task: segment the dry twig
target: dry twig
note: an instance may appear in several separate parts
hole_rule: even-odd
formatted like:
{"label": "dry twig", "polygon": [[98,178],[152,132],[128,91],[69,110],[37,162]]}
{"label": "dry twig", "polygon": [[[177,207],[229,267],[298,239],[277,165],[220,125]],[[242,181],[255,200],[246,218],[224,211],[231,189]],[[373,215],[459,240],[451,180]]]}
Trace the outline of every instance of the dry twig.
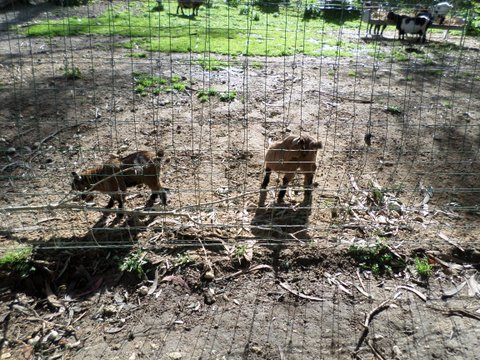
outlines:
{"label": "dry twig", "polygon": [[310,296],[309,296],[292,289],[291,288],[288,284],[283,283],[279,283],[280,286],[284,289],[296,296],[305,299],[315,301],[323,301],[326,299]]}
{"label": "dry twig", "polygon": [[369,313],[366,317],[364,324],[363,323],[364,328],[358,342],[354,351],[354,355],[358,358],[357,353],[358,351],[362,345],[369,332],[369,326],[371,321],[372,321],[374,316],[387,309],[392,305],[388,303],[392,300],[388,299],[387,299]]}

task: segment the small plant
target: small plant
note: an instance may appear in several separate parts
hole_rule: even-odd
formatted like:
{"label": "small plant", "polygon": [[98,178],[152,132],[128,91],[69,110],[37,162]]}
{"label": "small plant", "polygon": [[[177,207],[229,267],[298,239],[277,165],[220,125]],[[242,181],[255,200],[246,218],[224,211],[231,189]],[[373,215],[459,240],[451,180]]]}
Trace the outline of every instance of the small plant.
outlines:
{"label": "small plant", "polygon": [[209,101],[210,98],[215,96],[219,93],[215,90],[210,88],[211,89],[205,90],[200,90],[197,95],[197,96],[201,102],[205,102]]}
{"label": "small plant", "polygon": [[416,272],[422,277],[427,277],[431,275],[432,271],[432,265],[429,263],[427,258],[421,258],[417,257],[414,259]]}
{"label": "small plant", "polygon": [[186,87],[186,84],[185,84],[181,82],[178,82],[173,84],[173,89],[177,90],[177,91],[181,92],[185,91]]}
{"label": "small plant", "polygon": [[121,271],[128,272],[136,273],[139,277],[144,274],[144,271],[143,266],[147,263],[144,259],[145,255],[145,252],[140,249],[133,253],[132,253],[127,257],[122,262],[119,267]]}
{"label": "small plant", "polygon": [[34,270],[31,264],[32,248],[30,247],[26,247],[24,248],[7,251],[0,259],[0,268],[4,268],[4,269],[18,273],[19,275],[23,277],[27,276],[30,272]]}
{"label": "small plant", "polygon": [[453,107],[452,103],[450,101],[446,100],[444,101],[442,101],[442,105],[446,108],[448,109],[452,109]]}
{"label": "small plant", "polygon": [[378,240],[374,246],[362,247],[355,245],[351,245],[348,251],[349,255],[355,260],[362,270],[370,270],[375,275],[391,274],[396,270],[403,269],[405,265],[404,261],[391,252],[387,246]]}
{"label": "small plant", "polygon": [[357,72],[354,70],[349,70],[347,74],[349,77],[355,77],[357,76]]}
{"label": "small plant", "polygon": [[184,254],[178,254],[177,256],[176,265],[179,266],[184,266],[188,264],[190,264],[194,262],[193,258],[188,254],[186,253],[182,253]]}
{"label": "small plant", "polygon": [[258,70],[263,69],[264,66],[263,63],[256,61],[254,61],[250,63],[250,67],[253,69],[257,69]]}
{"label": "small plant", "polygon": [[214,58],[206,58],[208,59],[203,59],[197,60],[197,62],[204,70],[211,71],[215,71],[222,70],[228,67],[228,62],[218,60]]}
{"label": "small plant", "polygon": [[222,93],[220,96],[220,100],[223,102],[230,102],[234,101],[237,95],[236,91],[227,91],[229,92]]}
{"label": "small plant", "polygon": [[132,53],[127,56],[129,56],[133,58],[146,58],[147,56],[147,54],[145,53]]}
{"label": "small plant", "polygon": [[400,115],[402,112],[399,107],[395,106],[389,106],[386,108],[386,112],[391,114],[394,115]]}
{"label": "small plant", "polygon": [[135,86],[135,92],[141,95],[141,96],[145,96],[151,93],[154,95],[158,95],[162,93],[167,93],[173,90],[176,90],[183,93],[186,89],[186,84],[182,80],[181,76],[177,75],[172,75],[170,79],[159,76],[143,73],[136,73],[136,72],[132,74],[134,78]]}
{"label": "small plant", "polygon": [[382,205],[384,202],[384,190],[377,184],[370,180],[368,183],[368,185],[370,192],[368,196],[368,198],[369,202],[375,205]]}
{"label": "small plant", "polygon": [[253,12],[252,16],[253,20],[254,21],[258,21],[260,20],[260,16],[258,12]]}
{"label": "small plant", "polygon": [[404,52],[397,50],[392,53],[392,60],[394,60],[398,62],[404,62],[409,61],[409,55]]}
{"label": "small plant", "polygon": [[247,249],[247,245],[245,244],[243,244],[236,247],[235,246],[234,254],[237,259],[241,259],[246,255]]}
{"label": "small plant", "polygon": [[73,67],[71,68],[65,68],[64,73],[64,77],[69,80],[73,80],[78,79],[81,77],[81,72],[79,68],[77,67]]}

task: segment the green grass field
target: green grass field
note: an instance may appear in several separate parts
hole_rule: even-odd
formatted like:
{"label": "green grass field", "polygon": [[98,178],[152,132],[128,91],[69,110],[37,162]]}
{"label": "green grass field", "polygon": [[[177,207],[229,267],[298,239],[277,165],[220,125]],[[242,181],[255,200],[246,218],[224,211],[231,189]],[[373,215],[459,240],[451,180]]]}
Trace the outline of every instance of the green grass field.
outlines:
{"label": "green grass field", "polygon": [[[158,11],[157,1],[149,0],[111,6],[102,14],[94,18],[80,17],[71,17],[40,22],[21,30],[30,36],[70,36],[92,34],[103,36],[126,36],[125,42],[116,40],[119,47],[138,47],[147,51],[178,52],[206,52],[237,55],[259,55],[278,56],[302,53],[307,55],[347,57],[352,56],[357,45],[341,37],[339,21],[327,21],[322,18],[303,20],[304,8],[280,7],[278,12],[270,13],[260,11],[257,7],[239,4],[235,7],[216,1],[209,7],[201,6],[198,17],[176,15],[177,1],[163,3],[163,11]],[[343,28],[359,29],[359,20],[342,22]],[[185,10],[188,15],[191,10]]]}

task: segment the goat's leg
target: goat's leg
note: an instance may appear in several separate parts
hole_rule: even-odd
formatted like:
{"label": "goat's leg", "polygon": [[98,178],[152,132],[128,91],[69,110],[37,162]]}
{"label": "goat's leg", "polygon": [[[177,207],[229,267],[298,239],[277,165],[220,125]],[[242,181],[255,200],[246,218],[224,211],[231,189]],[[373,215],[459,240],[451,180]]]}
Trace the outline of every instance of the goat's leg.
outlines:
{"label": "goat's leg", "polygon": [[305,173],[304,178],[304,202],[311,202],[313,187],[313,183],[314,173]]}
{"label": "goat's leg", "polygon": [[107,209],[111,209],[114,205],[114,198],[111,194],[110,197],[108,204],[106,206]]}
{"label": "goat's leg", "polygon": [[153,192],[152,193],[150,197],[145,206],[146,209],[151,208],[155,202],[155,200],[159,197],[162,204],[164,207],[167,203],[167,198],[165,190],[161,190]]}
{"label": "goat's leg", "polygon": [[278,203],[282,203],[284,202],[284,198],[286,193],[286,189],[289,183],[293,178],[294,177],[294,173],[287,173],[283,178],[283,182],[279,192],[278,195],[277,201]]}
{"label": "goat's leg", "polygon": [[311,202],[313,187],[313,181],[315,173],[317,167],[315,163],[313,163],[304,170],[304,202]]}
{"label": "goat's leg", "polygon": [[261,189],[266,189],[269,183],[272,170],[268,168],[265,169],[265,174],[261,187]]}
{"label": "goat's leg", "polygon": [[381,25],[380,37],[381,36],[383,36],[384,30],[385,30],[387,26],[388,25],[385,24]]}

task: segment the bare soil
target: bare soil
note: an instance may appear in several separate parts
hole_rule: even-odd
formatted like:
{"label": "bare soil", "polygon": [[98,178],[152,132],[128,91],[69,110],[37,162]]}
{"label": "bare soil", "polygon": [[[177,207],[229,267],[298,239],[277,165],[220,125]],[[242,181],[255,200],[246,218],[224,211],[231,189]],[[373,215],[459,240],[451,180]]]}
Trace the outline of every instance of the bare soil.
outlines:
{"label": "bare soil", "polygon": [[[342,36],[359,42],[355,58],[286,57],[282,58],[148,53],[144,59],[130,56],[143,50],[128,50],[115,45],[130,39],[87,36],[68,38],[28,38],[2,29],[0,41],[0,142],[4,152],[0,158],[1,252],[27,244],[36,246],[31,264],[36,270],[24,279],[2,269],[0,316],[2,326],[1,359],[187,359],[317,359],[321,358],[402,359],[422,358],[475,359],[480,345],[479,229],[478,206],[480,119],[478,68],[479,39],[433,33],[426,45],[393,41],[394,29],[387,29],[384,39],[358,38],[358,33],[344,29]],[[95,197],[95,209],[70,200],[70,173],[140,149],[164,149],[170,160],[162,169],[162,179],[170,194],[167,207],[156,206],[157,213],[144,216],[130,213],[122,218],[101,211],[109,199],[103,194]],[[266,208],[257,207],[267,142],[304,131],[321,140],[313,201],[303,204],[302,179],[298,176],[283,206],[274,203],[276,183],[272,181]],[[373,245],[380,240],[391,250],[390,254],[406,265],[380,275],[364,269],[348,248],[352,245]],[[143,96],[135,92],[135,72],[167,77],[178,74],[188,86],[186,90]],[[392,53],[400,49],[429,54],[435,65],[432,70],[413,57],[407,62],[375,58],[364,47],[371,42]],[[1,13],[7,22],[26,23],[45,17],[53,9],[45,5]],[[119,265],[141,248],[144,274],[119,271]],[[127,209],[142,209],[149,194],[146,188],[129,189]],[[237,91],[235,101],[225,103],[216,96],[202,103],[197,94],[211,87],[220,92]],[[195,60],[206,57],[228,62],[226,69],[206,71]],[[430,277],[419,276],[413,258],[426,257],[434,268]],[[78,67],[79,79],[65,78],[65,67]],[[69,10],[85,15],[85,6]],[[99,13],[106,4],[97,1],[95,8]],[[370,146],[364,141],[367,134],[373,135]]]}

